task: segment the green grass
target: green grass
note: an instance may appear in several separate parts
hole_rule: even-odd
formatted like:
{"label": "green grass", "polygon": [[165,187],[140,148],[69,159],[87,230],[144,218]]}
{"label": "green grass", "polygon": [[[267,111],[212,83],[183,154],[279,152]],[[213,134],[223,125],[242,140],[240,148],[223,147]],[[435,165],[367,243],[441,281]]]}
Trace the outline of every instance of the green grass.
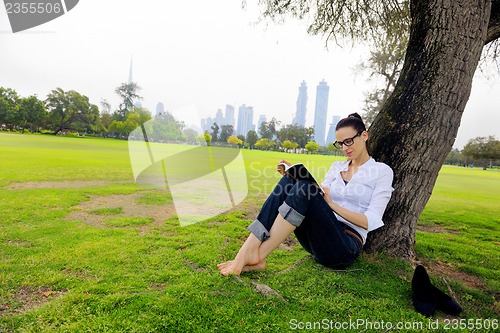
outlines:
{"label": "green grass", "polygon": [[89,209],[89,213],[99,215],[115,215],[119,214],[123,212],[123,208],[121,207],[117,207],[115,208],[101,208],[90,210]]}
{"label": "green grass", "polygon": [[168,203],[172,203],[172,199],[171,197],[166,195],[165,192],[149,192],[144,195],[138,198],[137,201],[144,204],[149,205],[163,205]]}
{"label": "green grass", "polygon": [[154,218],[145,218],[119,217],[115,217],[117,218],[112,218],[105,221],[104,222],[106,225],[111,226],[119,227],[132,226],[139,226],[148,224],[154,221]]}
{"label": "green grass", "polygon": [[[151,219],[112,216],[122,212],[111,208],[97,208],[92,214],[107,215],[104,228],[65,218],[79,204],[94,196],[134,193],[143,189],[133,183],[126,141],[54,137],[38,135],[17,135],[0,133],[0,310],[0,332],[195,332],[290,331],[290,321],[314,322],[326,319],[338,322],[361,319],[390,322],[422,322],[425,328],[429,321],[414,311],[410,301],[412,269],[406,262],[387,258],[383,254],[363,255],[351,268],[338,271],[325,268],[314,262],[298,244],[290,251],[278,249],[269,257],[267,270],[242,275],[241,279],[220,277],[216,263],[232,258],[248,233],[245,228],[255,217],[256,211],[279,178],[274,170],[277,161],[284,158],[293,163],[305,161],[320,180],[335,157],[287,154],[244,150],[250,194],[236,209],[203,222],[181,228],[175,216],[159,224],[151,224]],[[461,318],[498,318],[498,281],[499,253],[498,224],[499,220],[500,172],[444,166],[441,172],[432,196],[421,218],[420,224],[427,228],[439,228],[440,232],[418,231],[415,246],[419,259],[429,262],[439,260],[479,280],[483,284],[473,289],[460,281],[448,278],[448,282],[465,310]],[[12,182],[109,180],[107,185],[64,188],[8,188]],[[158,192],[148,192],[137,200],[155,209],[172,200]],[[266,284],[281,295],[267,298],[255,291],[252,283]],[[448,289],[439,274],[431,274],[432,279],[443,291]],[[379,332],[384,330],[363,328],[351,331]],[[41,290],[54,291],[47,297],[41,295]],[[139,226],[148,226],[147,232],[141,231]]]}
{"label": "green grass", "polygon": [[499,204],[500,188],[500,173],[496,171],[445,166],[441,171],[432,196],[420,218],[420,224],[427,226],[436,225],[449,231],[444,233],[417,232],[416,250],[420,257],[427,257],[451,263],[461,271],[475,274],[481,277],[487,288],[491,293],[500,290],[499,272],[498,267],[500,267],[499,256],[500,208]]}

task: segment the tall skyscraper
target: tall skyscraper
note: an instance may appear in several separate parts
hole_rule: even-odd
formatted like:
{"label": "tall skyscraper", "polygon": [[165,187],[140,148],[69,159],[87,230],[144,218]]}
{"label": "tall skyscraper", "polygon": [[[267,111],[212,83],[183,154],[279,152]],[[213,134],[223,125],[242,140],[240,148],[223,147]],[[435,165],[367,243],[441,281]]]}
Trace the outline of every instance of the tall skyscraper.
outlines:
{"label": "tall skyscraper", "polygon": [[216,113],[215,121],[219,127],[219,128],[223,125],[225,124],[225,120],[221,109],[218,109]]}
{"label": "tall skyscraper", "polygon": [[236,131],[237,135],[242,135],[246,136],[249,130],[255,130],[255,126],[253,123],[253,107],[252,107],[244,104],[239,107],[238,114],[238,124],[237,129]]}
{"label": "tall skyscraper", "polygon": [[[129,85],[133,83],[133,58],[131,57],[130,67],[129,68],[129,72],[128,83]],[[134,104],[134,105],[131,105],[128,101],[125,106],[128,111],[132,110],[134,106],[141,108],[142,106],[142,104],[136,105],[136,104],[141,102],[137,101]]]}
{"label": "tall skyscraper", "polygon": [[234,108],[232,105],[228,105],[227,103],[225,110],[225,124],[228,125],[232,125],[234,130],[235,123],[234,112]]}
{"label": "tall skyscraper", "polygon": [[245,131],[246,125],[245,127],[246,117],[246,107],[245,105],[241,105],[238,110],[237,127],[236,131],[237,135],[246,135],[246,132],[245,134],[241,134]]}
{"label": "tall skyscraper", "polygon": [[335,141],[336,141],[335,133],[335,129],[337,124],[340,120],[340,116],[338,116],[334,115],[333,117],[332,115],[332,122],[330,125],[325,144],[327,145]]}
{"label": "tall skyscraper", "polygon": [[128,83],[129,84],[133,83],[133,58],[131,58],[130,66],[129,70],[129,74]]}
{"label": "tall skyscraper", "polygon": [[299,88],[299,92],[296,104],[296,113],[294,118],[292,122],[292,124],[297,125],[301,125],[299,126],[305,127],[306,116],[307,108],[307,89],[306,82],[302,81],[301,85]]}
{"label": "tall skyscraper", "polygon": [[211,117],[207,117],[206,119],[202,119],[202,123],[201,123],[203,132],[204,131],[207,131],[212,132],[212,130],[211,128],[215,121],[215,119]]}
{"label": "tall skyscraper", "polygon": [[247,132],[251,130],[254,130],[255,132],[255,125],[253,122],[253,117],[254,111],[252,106],[248,106],[247,109],[247,119],[246,123],[247,125],[247,129],[244,135],[246,136]]}
{"label": "tall skyscraper", "polygon": [[325,146],[325,139],[326,119],[328,107],[329,87],[326,82],[322,80],[317,87],[316,96],[315,112],[314,123],[314,134],[315,142],[321,146]]}

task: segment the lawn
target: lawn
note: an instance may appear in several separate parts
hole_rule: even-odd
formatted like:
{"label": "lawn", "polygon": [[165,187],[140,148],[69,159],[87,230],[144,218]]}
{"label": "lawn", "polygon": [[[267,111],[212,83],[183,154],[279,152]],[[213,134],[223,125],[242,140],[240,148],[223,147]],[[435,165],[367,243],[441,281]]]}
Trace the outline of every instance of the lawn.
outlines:
{"label": "lawn", "polygon": [[[416,245],[417,258],[428,267],[433,282],[447,292],[451,291],[465,310],[458,319],[438,313],[430,320],[415,312],[411,303],[411,267],[407,262],[388,258],[384,254],[364,255],[352,266],[344,270],[330,270],[318,264],[292,239],[270,255],[266,271],[225,278],[219,274],[216,264],[232,258],[247,235],[246,227],[255,217],[261,204],[279,178],[275,170],[275,163],[283,158],[293,163],[305,162],[321,180],[334,157],[243,150],[250,194],[236,208],[205,221],[180,228],[170,197],[163,192],[138,186],[134,183],[126,141],[0,133],[0,332],[244,332],[283,332],[311,327],[332,329],[350,321],[360,326],[340,331],[380,332],[385,331],[448,331],[457,320],[481,319],[484,325],[499,318],[499,223],[500,172],[444,166],[418,227]],[[429,327],[439,319],[440,330]],[[405,325],[407,329],[395,328],[398,323]]]}

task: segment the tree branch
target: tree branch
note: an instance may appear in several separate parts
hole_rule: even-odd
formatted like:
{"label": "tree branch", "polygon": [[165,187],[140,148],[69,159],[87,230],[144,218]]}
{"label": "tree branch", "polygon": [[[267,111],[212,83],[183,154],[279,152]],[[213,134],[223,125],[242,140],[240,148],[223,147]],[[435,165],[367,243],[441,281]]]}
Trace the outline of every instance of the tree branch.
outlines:
{"label": "tree branch", "polygon": [[500,38],[500,0],[493,0],[492,2],[490,18],[488,26],[487,36],[485,41],[484,43],[485,45],[499,38]]}

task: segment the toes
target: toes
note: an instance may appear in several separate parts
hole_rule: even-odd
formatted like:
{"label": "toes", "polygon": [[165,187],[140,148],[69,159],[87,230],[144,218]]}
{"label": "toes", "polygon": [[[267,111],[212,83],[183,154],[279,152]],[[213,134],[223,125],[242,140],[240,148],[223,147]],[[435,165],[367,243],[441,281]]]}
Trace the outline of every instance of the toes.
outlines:
{"label": "toes", "polygon": [[221,274],[224,276],[229,276],[227,275],[233,274],[233,272],[231,268],[232,267],[227,267],[229,268],[225,268],[221,270]]}
{"label": "toes", "polygon": [[219,269],[223,269],[232,264],[232,261],[227,261],[229,262],[225,262],[223,263],[217,264],[217,266]]}
{"label": "toes", "polygon": [[234,266],[235,265],[228,265],[220,270],[220,273],[225,276],[234,275],[239,275],[241,274],[241,270],[238,271]]}

